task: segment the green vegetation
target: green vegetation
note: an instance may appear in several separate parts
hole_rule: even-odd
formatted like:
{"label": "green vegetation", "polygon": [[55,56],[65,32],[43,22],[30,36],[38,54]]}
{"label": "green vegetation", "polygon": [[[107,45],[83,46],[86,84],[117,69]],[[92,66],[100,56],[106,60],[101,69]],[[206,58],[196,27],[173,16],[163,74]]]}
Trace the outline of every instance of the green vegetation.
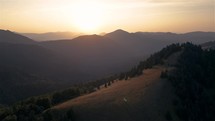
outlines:
{"label": "green vegetation", "polygon": [[160,77],[161,78],[167,78],[168,76],[168,70],[164,70],[166,71],[162,71]]}
{"label": "green vegetation", "polygon": [[176,113],[181,120],[186,121],[210,121],[215,120],[214,116],[215,108],[215,54],[215,50],[202,50],[200,46],[196,46],[190,43],[185,43],[187,44],[182,44],[181,47],[183,48],[183,52],[180,57],[178,61],[178,65],[176,66],[176,70],[175,70],[169,74],[171,75],[168,77],[171,81],[175,88],[175,94],[178,96],[177,103],[175,103],[175,109]]}
{"label": "green vegetation", "polygon": [[21,101],[9,107],[6,107],[0,106],[0,120],[5,121],[70,121],[74,120],[74,113],[72,109],[70,109],[66,111],[62,111],[50,109],[51,107],[55,105],[63,102],[67,100],[72,99],[85,94],[94,92],[99,87],[105,83],[109,86],[119,77],[115,75],[107,78],[102,79],[90,82],[83,84],[76,85],[70,88],[61,91],[57,91],[53,93],[47,94],[42,96],[34,97]]}
{"label": "green vegetation", "polygon": [[77,87],[76,89],[74,88],[69,88],[71,89],[67,89],[60,92],[57,92],[52,95],[52,103],[53,105],[56,104],[60,103],[73,98],[80,96],[80,91]]}
{"label": "green vegetation", "polygon": [[74,114],[72,109],[70,109],[66,111],[61,111],[52,109],[48,109],[52,106],[51,103],[51,99],[48,97],[44,97],[40,96],[42,97],[33,97],[23,101],[19,102],[18,103],[13,105],[10,107],[2,107],[0,110],[0,120],[3,121],[73,121],[74,119]]}
{"label": "green vegetation", "polygon": [[168,121],[172,121],[172,117],[170,112],[168,110],[165,115],[166,120]]}
{"label": "green vegetation", "polygon": [[[136,76],[142,75],[143,70],[146,69],[151,68],[155,65],[163,64],[165,59],[166,59],[171,55],[176,52],[181,51],[182,49],[180,45],[181,44],[173,44],[171,45],[170,45],[164,48],[160,51],[150,56],[147,60],[143,61],[140,62],[138,66],[133,68],[129,71],[124,73],[119,74],[119,75],[118,79],[121,80],[125,79],[126,81],[128,78],[132,78]],[[170,65],[173,66],[175,65]]]}

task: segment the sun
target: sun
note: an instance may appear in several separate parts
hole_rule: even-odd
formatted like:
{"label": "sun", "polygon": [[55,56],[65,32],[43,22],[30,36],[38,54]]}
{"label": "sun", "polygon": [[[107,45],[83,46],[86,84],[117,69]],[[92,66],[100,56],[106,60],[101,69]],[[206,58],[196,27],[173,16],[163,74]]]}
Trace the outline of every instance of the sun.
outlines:
{"label": "sun", "polygon": [[78,2],[73,5],[72,11],[72,15],[73,23],[80,31],[85,32],[91,33],[92,32],[96,31],[101,26],[103,22],[103,18],[104,12],[102,8],[102,5],[98,3],[94,2],[88,2],[84,1],[86,2]]}

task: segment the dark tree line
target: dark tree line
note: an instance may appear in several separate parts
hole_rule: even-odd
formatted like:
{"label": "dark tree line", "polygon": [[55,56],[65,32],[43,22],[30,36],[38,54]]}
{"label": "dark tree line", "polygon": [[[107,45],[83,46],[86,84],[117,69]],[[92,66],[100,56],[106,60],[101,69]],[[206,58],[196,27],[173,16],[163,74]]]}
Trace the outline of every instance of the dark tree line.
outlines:
{"label": "dark tree line", "polygon": [[73,121],[74,119],[74,113],[72,109],[71,109],[67,111],[63,111],[48,109],[55,105],[74,98],[78,97],[78,96],[94,92],[95,91],[100,88],[101,85],[106,84],[109,86],[119,77],[117,75],[113,75],[115,76],[112,76],[94,81],[89,82],[87,83],[75,85],[72,87],[61,91],[57,91],[53,93],[47,94],[42,96],[34,97],[21,101],[15,104],[8,107],[5,107],[1,106],[0,109],[0,121],[56,121],[54,120],[61,121]]}
{"label": "dark tree line", "polygon": [[151,55],[147,60],[143,61],[142,61],[135,67],[130,70],[130,71],[119,74],[119,78],[117,79],[121,80],[125,79],[126,81],[128,78],[132,78],[136,76],[142,75],[144,69],[152,68],[155,65],[163,64],[165,59],[166,59],[171,55],[174,53],[182,50],[182,48],[180,44],[171,44],[164,48],[160,51],[156,53]]}
{"label": "dark tree line", "polygon": [[215,119],[214,115],[215,109],[215,50],[202,50],[200,46],[197,46],[190,43],[186,43],[181,45],[183,52],[178,60],[178,62],[177,69],[170,73],[169,78],[175,88],[175,92],[178,97],[175,102],[176,113],[181,120],[188,121],[214,121]]}
{"label": "dark tree line", "polygon": [[3,121],[57,121],[73,121],[74,119],[74,113],[72,109],[66,110],[68,111],[63,111],[51,109],[48,109],[52,106],[50,97],[45,97],[41,96],[39,97],[33,97],[17,103],[9,107],[1,107],[0,110],[0,120]]}

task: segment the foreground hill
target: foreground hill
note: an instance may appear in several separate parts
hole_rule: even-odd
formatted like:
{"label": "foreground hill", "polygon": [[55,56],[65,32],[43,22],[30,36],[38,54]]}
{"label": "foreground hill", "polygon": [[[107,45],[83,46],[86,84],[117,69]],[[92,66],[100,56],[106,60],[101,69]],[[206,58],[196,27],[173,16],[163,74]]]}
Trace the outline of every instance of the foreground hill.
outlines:
{"label": "foreground hill", "polygon": [[[107,88],[103,88],[94,93],[93,93],[76,98],[53,107],[52,109],[64,110],[73,108],[77,120],[84,121],[88,120],[109,121],[117,121],[146,120],[148,121],[169,120],[198,121],[210,121],[214,120],[214,113],[215,105],[214,100],[215,92],[214,94],[215,86],[214,77],[215,71],[214,69],[215,65],[215,50],[202,50],[201,46],[196,46],[190,43],[179,45],[172,45],[151,56],[151,57],[137,67],[148,67],[150,63],[167,65],[164,68],[155,66],[154,68],[144,70],[142,75],[128,80],[127,76],[125,76],[125,82],[116,82]],[[161,79],[159,78],[168,78],[169,81]]]}
{"label": "foreground hill", "polygon": [[[173,87],[169,81],[165,79],[160,78],[162,72],[166,70],[172,70],[172,67],[168,67],[167,65],[176,65],[179,57],[181,53],[179,45],[172,45],[153,55],[148,59],[138,66],[137,68],[150,68],[150,69],[145,69],[141,75],[137,77],[131,78],[127,80],[126,75],[124,80],[118,80],[113,83],[109,86],[102,85],[99,90],[93,93],[81,96],[77,98],[70,100],[55,106],[51,109],[60,110],[67,110],[72,108],[75,113],[76,120],[79,121],[113,121],[134,121],[138,120],[157,121],[166,121],[169,115],[176,120],[179,120],[175,115],[172,101],[175,99],[175,95],[173,92]],[[162,64],[167,66],[155,66],[151,69],[151,63],[152,65],[160,63],[161,60],[165,62]]]}
{"label": "foreground hill", "polygon": [[68,109],[72,107],[76,115],[77,121],[136,121],[140,120],[155,121],[166,121],[165,115],[168,111],[173,112],[172,102],[174,95],[171,85],[167,80],[160,79],[160,75],[164,68],[160,66],[158,66],[151,69],[145,70],[142,76],[130,79],[126,81],[118,81],[114,83],[110,86],[106,88],[105,87],[93,93],[79,97],[61,104],[52,108],[61,110]]}

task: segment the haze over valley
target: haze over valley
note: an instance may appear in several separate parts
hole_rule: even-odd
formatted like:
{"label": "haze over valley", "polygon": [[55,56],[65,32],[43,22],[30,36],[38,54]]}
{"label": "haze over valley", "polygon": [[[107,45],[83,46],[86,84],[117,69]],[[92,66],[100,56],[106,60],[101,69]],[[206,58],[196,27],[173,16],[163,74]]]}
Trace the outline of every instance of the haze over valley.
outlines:
{"label": "haze over valley", "polygon": [[215,28],[214,1],[208,0],[191,0],[193,1],[179,0],[172,1],[166,0],[81,0],[38,0],[34,1],[24,0],[0,0],[0,121],[214,121],[215,101]]}

